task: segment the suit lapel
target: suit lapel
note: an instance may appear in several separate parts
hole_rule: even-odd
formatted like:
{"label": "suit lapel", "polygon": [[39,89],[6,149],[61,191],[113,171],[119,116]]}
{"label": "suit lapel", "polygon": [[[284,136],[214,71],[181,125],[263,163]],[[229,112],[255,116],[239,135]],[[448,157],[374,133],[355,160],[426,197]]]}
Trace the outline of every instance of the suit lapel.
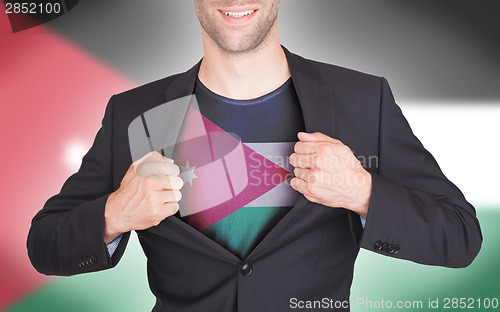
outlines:
{"label": "suit lapel", "polygon": [[165,102],[173,101],[173,100],[194,94],[194,88],[199,69],[201,64],[201,59],[196,65],[186,72],[178,75],[176,77],[167,87],[164,92],[165,98]]}
{"label": "suit lapel", "polygon": [[[284,46],[283,48],[287,58],[293,81],[299,100],[301,107],[307,132],[322,132],[330,136],[334,137],[335,133],[335,105],[331,88],[327,85],[321,82],[321,76],[319,72],[313,68],[309,62],[302,58],[289,52]],[[309,211],[311,204],[304,196],[300,196],[290,211],[250,253],[247,258],[260,252],[272,244],[276,239],[285,234],[287,230],[300,220],[303,215]],[[178,75],[166,89],[164,94],[166,102],[182,97],[193,94],[196,78],[202,61],[200,61],[188,71],[182,74]],[[172,216],[163,222],[171,222],[181,229],[184,228],[192,239],[195,240],[194,244],[203,244],[203,246],[216,249],[218,253],[229,258],[233,261],[238,259],[235,255],[206,236],[193,228],[175,216]]]}
{"label": "suit lapel", "polygon": [[291,53],[285,48],[283,48],[287,57],[293,81],[299,100],[302,109],[306,130],[308,132],[322,132],[333,137],[335,126],[335,104],[331,88],[327,85],[321,82],[321,76],[319,72],[311,66],[310,61],[307,61],[301,57]]}

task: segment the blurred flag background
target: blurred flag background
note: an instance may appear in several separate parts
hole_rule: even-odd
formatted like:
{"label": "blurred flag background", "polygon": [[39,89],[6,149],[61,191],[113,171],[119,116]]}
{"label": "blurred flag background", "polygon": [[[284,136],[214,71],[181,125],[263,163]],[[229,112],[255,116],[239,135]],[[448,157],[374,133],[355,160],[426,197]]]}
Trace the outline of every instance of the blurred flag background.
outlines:
{"label": "blurred flag background", "polygon": [[[78,3],[71,11],[45,24],[13,34],[4,7],[0,4],[0,129],[2,180],[0,231],[0,311],[16,312],[27,311],[150,311],[155,303],[146,280],[146,261],[137,240],[133,236],[121,263],[113,270],[71,277],[48,277],[38,274],[29,264],[25,244],[31,219],[49,197],[58,192],[66,178],[78,169],[83,154],[88,150],[99,127],[106,103],[110,96],[150,81],[187,70],[202,57],[201,37],[192,1],[170,0],[152,0],[148,1],[116,0],[94,1],[86,0]],[[362,250],[357,261],[351,296],[353,311],[391,311],[380,302],[402,302],[404,307],[397,310],[429,310],[428,303],[439,299],[439,311],[453,311],[453,298],[466,298],[476,310],[495,311],[485,306],[487,299],[500,298],[500,243],[500,184],[499,180],[500,130],[500,21],[497,17],[499,5],[496,0],[429,0],[409,1],[387,0],[286,0],[281,3],[279,22],[282,43],[293,52],[306,57],[386,77],[390,83],[396,98],[415,133],[436,158],[447,177],[460,187],[469,201],[476,206],[484,237],[483,248],[474,263],[464,270],[425,266],[386,257]],[[449,309],[444,308],[448,297]]]}

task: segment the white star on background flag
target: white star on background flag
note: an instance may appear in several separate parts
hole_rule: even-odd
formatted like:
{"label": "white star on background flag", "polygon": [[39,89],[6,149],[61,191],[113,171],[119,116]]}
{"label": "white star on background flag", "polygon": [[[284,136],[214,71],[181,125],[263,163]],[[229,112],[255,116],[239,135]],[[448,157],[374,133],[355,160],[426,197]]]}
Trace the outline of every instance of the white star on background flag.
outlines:
{"label": "white star on background flag", "polygon": [[180,165],[180,172],[179,176],[183,181],[185,185],[187,181],[191,185],[192,185],[192,181],[194,178],[198,178],[194,172],[196,166],[190,167],[189,162],[190,161],[187,161],[185,166]]}

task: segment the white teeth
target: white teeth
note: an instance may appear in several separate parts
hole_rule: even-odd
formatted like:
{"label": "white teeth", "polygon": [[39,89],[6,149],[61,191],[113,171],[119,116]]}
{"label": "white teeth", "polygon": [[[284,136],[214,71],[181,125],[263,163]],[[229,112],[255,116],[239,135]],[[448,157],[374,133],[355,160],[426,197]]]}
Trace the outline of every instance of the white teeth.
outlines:
{"label": "white teeth", "polygon": [[256,11],[254,10],[247,10],[249,11],[237,12],[223,12],[225,15],[230,16],[234,18],[240,18],[251,14]]}

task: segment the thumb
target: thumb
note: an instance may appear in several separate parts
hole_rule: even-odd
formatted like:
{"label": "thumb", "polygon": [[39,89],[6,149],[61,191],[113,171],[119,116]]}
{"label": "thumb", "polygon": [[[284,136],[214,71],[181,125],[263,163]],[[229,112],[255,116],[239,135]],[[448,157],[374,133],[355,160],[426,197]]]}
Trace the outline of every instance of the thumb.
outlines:
{"label": "thumb", "polygon": [[161,154],[155,151],[152,151],[144,155],[139,159],[135,160],[129,167],[127,171],[122,179],[121,184],[127,184],[135,177],[137,173],[137,169],[141,164],[145,162],[152,157],[157,157],[156,154],[158,154],[161,158]]}
{"label": "thumb", "polygon": [[133,162],[129,167],[123,179],[125,181],[127,181],[137,174],[138,167],[139,168],[140,168],[142,164],[151,163],[161,162],[164,161],[168,163],[174,163],[173,159],[166,158],[156,151],[151,151],[139,159]]}
{"label": "thumb", "polygon": [[155,151],[151,151],[143,156],[143,157],[133,162],[133,165],[137,167],[138,166],[144,163],[149,162],[158,162],[165,161],[170,163],[174,163],[174,161],[161,155],[159,152]]}
{"label": "thumb", "polygon": [[302,132],[298,132],[298,137],[300,141],[311,142],[326,142],[337,143],[341,143],[340,141],[324,134],[320,132],[308,133]]}
{"label": "thumb", "polygon": [[163,156],[156,151],[151,151],[143,156],[139,159],[133,162],[134,167],[135,166],[138,166],[144,162],[159,159]]}

